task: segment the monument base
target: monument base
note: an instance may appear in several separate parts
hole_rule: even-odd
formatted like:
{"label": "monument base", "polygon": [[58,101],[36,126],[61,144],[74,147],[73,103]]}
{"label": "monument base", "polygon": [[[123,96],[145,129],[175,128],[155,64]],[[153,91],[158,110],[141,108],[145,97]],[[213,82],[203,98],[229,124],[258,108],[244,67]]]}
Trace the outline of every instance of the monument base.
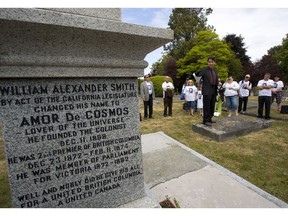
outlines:
{"label": "monument base", "polygon": [[122,205],[118,206],[118,208],[161,208],[160,204],[158,203],[156,199],[151,192],[147,185],[146,184],[144,185],[145,191],[145,196],[139,199],[135,200],[132,201]]}
{"label": "monument base", "polygon": [[201,123],[195,124],[192,125],[192,130],[202,135],[207,136],[217,141],[224,141],[230,139],[234,137],[245,135],[254,131],[257,131],[271,126],[272,125],[271,121],[266,120],[248,116],[240,115],[239,116],[235,116],[228,118],[218,120],[214,125],[213,123],[211,127],[206,126]]}

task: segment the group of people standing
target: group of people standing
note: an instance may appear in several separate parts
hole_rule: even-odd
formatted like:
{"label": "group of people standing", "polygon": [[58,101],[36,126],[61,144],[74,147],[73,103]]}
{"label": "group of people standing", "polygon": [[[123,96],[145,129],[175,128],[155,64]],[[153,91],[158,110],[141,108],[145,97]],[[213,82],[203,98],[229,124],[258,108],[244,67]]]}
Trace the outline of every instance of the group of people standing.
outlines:
{"label": "group of people standing", "polygon": [[[270,119],[270,111],[271,105],[274,101],[276,99],[277,106],[277,110],[280,111],[280,106],[282,98],[282,90],[284,86],[283,82],[281,81],[279,76],[277,74],[274,78],[274,81],[270,79],[271,75],[270,73],[265,73],[264,78],[258,82],[257,87],[259,89],[258,102],[258,107],[257,118],[263,118],[263,111],[265,106],[265,112],[264,119]],[[232,116],[232,111],[236,111],[235,112],[236,117],[240,113],[244,114],[247,108],[248,98],[252,89],[252,84],[249,80],[251,75],[247,74],[244,79],[238,83],[234,81],[232,77],[229,77],[222,87],[225,88],[224,96],[225,95],[228,112],[228,117]]]}
{"label": "group of people standing", "polygon": [[[155,91],[153,83],[149,80],[149,76],[145,74],[144,78],[144,82],[141,83],[140,88],[140,94],[144,104],[144,119],[151,118],[152,118],[153,112],[153,101],[155,98]],[[174,84],[169,81],[169,77],[167,76],[166,76],[162,85],[163,93],[164,112],[163,115],[165,117],[169,116],[172,117],[172,112],[173,96]]]}
{"label": "group of people standing", "polygon": [[[237,117],[239,112],[243,114],[247,111],[248,98],[252,89],[252,84],[250,81],[250,76],[248,73],[244,79],[239,82],[234,81],[232,76],[229,76],[223,85],[222,84],[214,67],[216,58],[210,57],[207,60],[208,66],[197,73],[193,74],[195,78],[197,77],[201,79],[197,88],[192,79],[188,79],[186,84],[183,88],[182,91],[189,110],[189,114],[193,116],[195,107],[200,109],[200,113],[203,117],[203,125],[210,126],[216,122],[212,120],[215,110],[216,97],[219,95],[220,91],[224,93],[228,112],[228,117],[231,117],[234,112]],[[263,110],[265,106],[265,119],[270,119],[270,108],[275,99],[277,104],[278,111],[280,111],[281,96],[284,85],[279,76],[275,76],[274,81],[270,79],[270,73],[265,73],[264,78],[258,82],[257,87],[259,89],[258,104],[258,118],[263,118]],[[141,97],[144,102],[144,118],[152,118],[153,108],[153,100],[155,97],[155,93],[153,83],[149,79],[149,75],[144,75],[144,82],[142,82],[140,87]],[[170,81],[168,75],[162,85],[163,93],[164,111],[163,116],[172,116],[173,93],[174,87]],[[220,100],[224,97],[219,97],[218,104]]]}
{"label": "group of people standing", "polygon": [[[245,113],[247,108],[248,99],[250,92],[252,88],[252,84],[249,80],[251,75],[247,74],[244,79],[238,83],[234,81],[232,76],[229,76],[226,81],[221,87],[224,91],[225,98],[228,112],[228,117],[231,117],[234,111],[236,116],[240,113]],[[280,112],[280,106],[282,98],[282,90],[284,86],[278,75],[275,76],[274,81],[270,79],[271,75],[270,73],[265,73],[264,78],[258,82],[257,87],[259,90],[258,101],[258,105],[257,118],[263,118],[263,111],[265,106],[265,112],[264,119],[270,119],[270,109],[271,105],[276,98],[277,108]],[[217,91],[217,85],[215,82],[215,76],[218,80],[218,73],[214,68],[215,60],[213,57],[209,57],[207,61],[209,65],[200,72],[196,73],[196,76],[201,76],[203,84],[204,112],[203,120],[203,124],[210,126],[214,122],[212,119],[215,108],[215,104],[216,96],[219,92],[219,81],[218,84],[218,92]]]}

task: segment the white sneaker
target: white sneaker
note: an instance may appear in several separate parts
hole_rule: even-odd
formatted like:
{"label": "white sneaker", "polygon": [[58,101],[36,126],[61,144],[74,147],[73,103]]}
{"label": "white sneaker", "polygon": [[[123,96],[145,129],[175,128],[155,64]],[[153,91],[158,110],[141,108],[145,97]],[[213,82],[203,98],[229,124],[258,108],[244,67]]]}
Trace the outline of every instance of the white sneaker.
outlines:
{"label": "white sneaker", "polygon": [[228,114],[228,117],[231,117],[232,115],[233,114]]}

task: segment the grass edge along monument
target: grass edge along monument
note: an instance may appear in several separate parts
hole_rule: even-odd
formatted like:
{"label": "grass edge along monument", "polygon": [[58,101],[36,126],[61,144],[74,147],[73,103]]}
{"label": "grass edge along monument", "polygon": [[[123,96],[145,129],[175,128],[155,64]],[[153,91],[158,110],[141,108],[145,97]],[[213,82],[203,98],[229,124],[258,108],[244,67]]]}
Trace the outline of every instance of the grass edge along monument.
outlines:
{"label": "grass edge along monument", "polygon": [[173,31],[162,29],[122,23],[120,9],[47,8],[43,9],[21,8],[0,8],[0,15],[0,63],[0,118],[3,126],[4,142],[7,160],[12,198],[12,206],[16,208],[62,208],[153,207],[158,205],[149,197],[144,185],[137,87],[137,77],[142,76],[147,63],[143,60],[148,53],[173,39]]}

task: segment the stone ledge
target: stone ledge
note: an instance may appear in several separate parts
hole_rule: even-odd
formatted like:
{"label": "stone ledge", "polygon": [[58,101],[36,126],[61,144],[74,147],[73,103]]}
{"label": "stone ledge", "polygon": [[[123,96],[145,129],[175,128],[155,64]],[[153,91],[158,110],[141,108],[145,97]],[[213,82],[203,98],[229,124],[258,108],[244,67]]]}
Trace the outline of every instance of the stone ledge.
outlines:
{"label": "stone ledge", "polygon": [[144,184],[145,192],[145,196],[136,200],[132,201],[122,205],[121,205],[116,208],[161,208],[160,204],[156,201],[156,199],[146,184]]}
{"label": "stone ledge", "polygon": [[50,11],[57,11],[63,13],[75,14],[79,15],[95,17],[100,18],[113,20],[117,21],[121,21],[121,12],[120,8],[38,8],[40,9]]}
{"label": "stone ledge", "polygon": [[25,22],[30,23],[34,23],[50,25],[62,26],[87,29],[101,31],[112,32],[120,34],[130,34],[147,37],[158,38],[162,38],[167,43],[173,39],[173,31],[171,30],[151,27],[146,26],[123,23],[123,22],[95,17],[81,15],[73,13],[70,13],[58,11],[30,8],[2,8],[0,11],[0,20],[9,20]]}
{"label": "stone ledge", "polygon": [[[0,9],[0,23],[1,27],[0,40],[2,43],[0,45],[0,78],[54,77],[79,77],[81,73],[86,77],[136,77],[143,76],[143,71],[148,65],[144,59],[147,54],[173,39],[173,31],[171,30],[135,25],[113,20],[70,13],[57,11],[27,8]],[[134,70],[134,74],[130,73]]]}
{"label": "stone ledge", "polygon": [[228,140],[232,138],[245,135],[250,133],[254,131],[258,131],[265,128],[270,127],[271,127],[272,123],[271,121],[263,120],[264,119],[259,119],[247,116],[240,115],[238,116],[234,116],[232,117],[219,120],[214,124],[213,123],[211,127],[206,126],[201,123],[195,124],[192,125],[192,130],[204,136],[207,136],[217,141],[223,141]]}

